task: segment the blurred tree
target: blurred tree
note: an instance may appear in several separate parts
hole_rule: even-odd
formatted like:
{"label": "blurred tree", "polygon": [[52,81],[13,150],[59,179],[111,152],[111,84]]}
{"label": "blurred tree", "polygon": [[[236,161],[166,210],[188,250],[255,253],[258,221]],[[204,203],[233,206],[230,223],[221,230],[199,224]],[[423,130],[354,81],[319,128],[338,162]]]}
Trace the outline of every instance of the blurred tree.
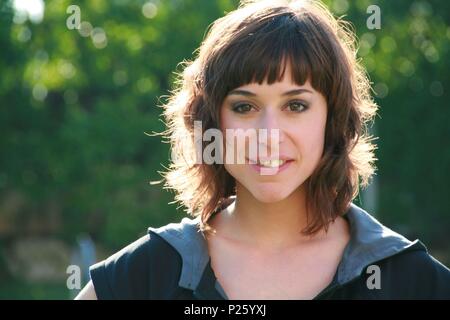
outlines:
{"label": "blurred tree", "polygon": [[3,237],[24,234],[44,234],[53,233],[72,242],[80,231],[87,231],[107,246],[117,248],[136,238],[136,234],[145,232],[145,226],[163,224],[180,217],[182,212],[173,205],[166,205],[174,197],[159,186],[148,186],[148,181],[161,179],[157,171],[168,164],[169,148],[158,139],[148,137],[145,132],[162,131],[164,126],[160,119],[159,96],[168,93],[178,62],[191,56],[210,21],[233,7],[229,2],[206,2],[199,8],[197,1],[78,1],[82,22],[80,31],[66,28],[67,8],[73,1],[46,1],[44,20],[40,23],[33,23],[14,12],[11,2],[2,2],[0,41],[2,49],[0,62],[1,70],[1,157],[0,187],[3,203],[9,203],[13,195],[20,194],[23,200],[14,214],[2,215],[0,224],[4,225]]}

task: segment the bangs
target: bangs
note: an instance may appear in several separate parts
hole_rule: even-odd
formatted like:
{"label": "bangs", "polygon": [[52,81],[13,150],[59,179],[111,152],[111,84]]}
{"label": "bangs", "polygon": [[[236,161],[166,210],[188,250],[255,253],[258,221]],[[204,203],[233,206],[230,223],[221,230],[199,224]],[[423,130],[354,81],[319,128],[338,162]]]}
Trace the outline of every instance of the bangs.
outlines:
{"label": "bangs", "polygon": [[224,51],[216,62],[218,66],[212,65],[210,69],[213,73],[214,77],[220,84],[213,89],[220,91],[212,94],[224,99],[228,92],[238,87],[251,83],[266,83],[271,84],[282,80],[288,62],[291,67],[291,79],[298,85],[302,85],[309,79],[314,89],[322,93],[327,92],[326,74],[327,68],[324,64],[324,48],[320,48],[318,40],[311,36],[311,27],[307,17],[300,18],[290,13],[287,13],[263,20],[256,24],[239,32]]}

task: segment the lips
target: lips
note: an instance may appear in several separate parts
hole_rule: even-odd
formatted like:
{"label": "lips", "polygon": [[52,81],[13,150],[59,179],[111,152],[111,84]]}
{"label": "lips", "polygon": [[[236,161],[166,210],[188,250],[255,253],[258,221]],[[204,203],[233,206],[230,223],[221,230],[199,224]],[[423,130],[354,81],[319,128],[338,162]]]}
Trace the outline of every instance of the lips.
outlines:
{"label": "lips", "polygon": [[277,158],[259,158],[258,160],[248,159],[247,159],[250,164],[254,164],[263,167],[273,168],[280,167],[287,163],[291,161],[293,161],[293,159],[287,156],[281,156]]}
{"label": "lips", "polygon": [[[265,176],[277,175],[278,174],[288,169],[294,161],[295,160],[288,160],[284,161],[284,159],[282,164],[278,166],[264,166],[260,164],[250,164],[250,167],[255,170],[258,174]],[[278,163],[274,163],[274,165],[276,164],[280,164]]]}
{"label": "lips", "polygon": [[287,156],[280,156],[279,158],[265,159],[259,159],[258,161],[247,159],[251,168],[255,170],[259,174],[264,176],[271,175],[276,175],[288,169],[295,160]]}
{"label": "lips", "polygon": [[271,160],[262,160],[258,161],[257,165],[264,167],[271,167],[269,168],[279,167],[286,163],[287,161],[280,159],[273,159]]}

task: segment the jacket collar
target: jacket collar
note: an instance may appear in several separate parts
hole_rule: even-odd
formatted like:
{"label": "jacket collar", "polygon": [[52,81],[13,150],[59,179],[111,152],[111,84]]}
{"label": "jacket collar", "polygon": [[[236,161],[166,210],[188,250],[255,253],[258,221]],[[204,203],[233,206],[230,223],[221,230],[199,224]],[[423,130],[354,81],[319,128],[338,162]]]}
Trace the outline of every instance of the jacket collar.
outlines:
{"label": "jacket collar", "polygon": [[337,280],[339,285],[350,281],[360,275],[364,268],[374,263],[395,255],[406,250],[414,249],[427,250],[425,246],[417,239],[412,242],[403,236],[397,233],[385,226],[364,210],[351,202],[350,208],[343,217],[346,218],[350,225],[350,239],[344,251],[343,256],[337,270]]}
{"label": "jacket collar", "polygon": [[204,271],[209,261],[209,256],[205,239],[203,233],[199,230],[200,217],[194,218],[196,219],[183,218],[180,223],[171,223],[165,226],[158,228],[148,228],[148,230],[157,234],[172,246],[180,255],[182,259],[182,268],[179,282],[179,286],[185,288],[192,290],[195,290],[200,282]]}
{"label": "jacket collar", "polygon": [[[386,227],[364,210],[352,203],[344,216],[350,224],[350,239],[344,251],[343,256],[337,270],[337,284],[344,284],[359,276],[366,266],[410,249],[427,250],[425,246],[418,240],[411,242],[403,236]],[[180,223],[172,223],[159,228],[149,228],[149,231],[156,233],[171,245],[180,255],[182,259],[182,268],[178,286],[195,291],[199,285],[203,286],[206,278],[210,280],[214,278],[210,264],[210,260],[204,235],[199,229],[200,217],[194,219],[183,218]],[[223,292],[216,282],[215,289]]]}

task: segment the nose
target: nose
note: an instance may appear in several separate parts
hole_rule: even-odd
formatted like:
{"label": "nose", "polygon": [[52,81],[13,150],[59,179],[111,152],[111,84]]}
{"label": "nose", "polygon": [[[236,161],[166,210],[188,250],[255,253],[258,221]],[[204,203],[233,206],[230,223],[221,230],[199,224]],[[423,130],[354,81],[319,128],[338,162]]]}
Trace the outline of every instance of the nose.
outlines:
{"label": "nose", "polygon": [[273,108],[266,108],[261,114],[259,121],[259,126],[260,132],[258,132],[260,152],[260,156],[276,156],[279,152],[280,148],[280,144],[284,141],[285,136],[282,124],[280,120],[281,115],[278,111]]}
{"label": "nose", "polygon": [[262,112],[260,120],[259,129],[266,129],[263,131],[267,132],[259,137],[267,137],[260,142],[267,144],[267,147],[270,148],[274,142],[279,144],[283,142],[285,138],[285,136],[282,124],[280,120],[281,114],[274,108],[265,108],[264,112]]}

